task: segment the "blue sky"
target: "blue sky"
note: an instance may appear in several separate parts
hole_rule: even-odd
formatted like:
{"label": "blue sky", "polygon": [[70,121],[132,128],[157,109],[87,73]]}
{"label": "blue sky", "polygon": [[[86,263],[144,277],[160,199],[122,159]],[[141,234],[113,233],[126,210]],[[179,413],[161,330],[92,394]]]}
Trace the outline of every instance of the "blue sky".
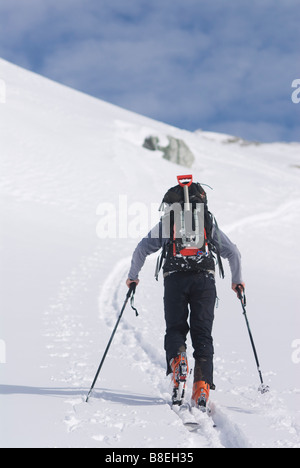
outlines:
{"label": "blue sky", "polygon": [[233,134],[249,140],[268,141],[300,141],[300,104],[292,103],[292,81],[300,77],[300,33],[299,22],[300,0],[146,0],[0,0],[0,57],[55,80],[125,108],[188,130],[202,129]]}

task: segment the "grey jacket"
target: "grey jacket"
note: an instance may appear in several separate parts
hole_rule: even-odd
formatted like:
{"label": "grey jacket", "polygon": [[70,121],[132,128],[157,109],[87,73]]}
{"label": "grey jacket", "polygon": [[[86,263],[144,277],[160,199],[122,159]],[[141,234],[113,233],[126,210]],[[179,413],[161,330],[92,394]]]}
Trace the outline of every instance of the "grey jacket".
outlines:
{"label": "grey jacket", "polygon": [[[132,280],[136,280],[145,262],[147,256],[160,250],[166,243],[170,241],[168,236],[167,238],[160,234],[161,227],[161,223],[158,223],[148,234],[148,235],[141,240],[137,246],[133,254],[128,278]],[[228,259],[231,271],[232,279],[232,283],[239,284],[243,282],[242,276],[241,259],[241,255],[236,245],[232,243],[228,237],[219,229],[217,233],[215,228],[212,235],[214,243],[218,246],[221,257],[225,259]]]}

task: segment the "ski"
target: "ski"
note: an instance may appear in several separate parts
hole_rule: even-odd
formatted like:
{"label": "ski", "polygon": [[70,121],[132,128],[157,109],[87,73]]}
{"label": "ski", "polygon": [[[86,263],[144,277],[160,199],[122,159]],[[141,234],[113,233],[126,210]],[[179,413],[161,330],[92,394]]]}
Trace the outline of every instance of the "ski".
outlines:
{"label": "ski", "polygon": [[198,424],[198,428],[202,428],[201,427],[208,422],[213,428],[217,427],[212,418],[212,410],[210,406],[206,406],[208,407],[195,407],[191,408],[191,411],[195,418]]}
{"label": "ski", "polygon": [[202,429],[204,424],[207,420],[206,418],[209,418],[211,424],[212,421],[212,427],[215,428],[217,427],[211,419],[210,420],[212,412],[210,408],[192,408],[190,404],[185,401],[181,406],[173,405],[172,409],[178,416],[181,420],[184,426],[191,432],[196,432]]}
{"label": "ski", "polygon": [[185,426],[191,431],[199,428],[199,425],[196,419],[193,415],[191,411],[191,406],[186,402],[185,402],[179,406],[177,405],[172,405],[172,409],[177,415],[181,420],[184,426]]}

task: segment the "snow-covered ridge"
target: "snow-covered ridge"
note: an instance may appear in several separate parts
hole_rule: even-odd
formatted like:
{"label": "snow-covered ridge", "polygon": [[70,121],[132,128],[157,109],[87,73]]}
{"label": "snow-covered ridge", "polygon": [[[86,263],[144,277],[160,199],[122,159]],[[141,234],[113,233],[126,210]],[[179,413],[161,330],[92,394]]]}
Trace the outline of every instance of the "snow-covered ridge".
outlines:
{"label": "snow-covered ridge", "polygon": [[[1,291],[0,342],[5,349],[5,363],[0,359],[0,447],[185,447],[300,447],[299,395],[300,388],[297,344],[299,340],[298,295],[300,249],[298,240],[300,235],[299,143],[279,143],[242,146],[239,141],[228,143],[231,137],[210,132],[187,132],[133,113],[43,78],[0,59],[0,257],[0,285]],[[100,239],[96,232],[101,203],[113,203],[118,217],[120,195],[127,197],[129,208],[159,204],[165,191],[176,182],[176,175],[186,172],[184,168],[163,159],[161,153],[148,151],[141,146],[148,135],[156,135],[163,146],[169,135],[183,139],[196,157],[191,170],[195,179],[212,187],[207,189],[209,204],[221,227],[239,247],[242,253],[244,276],[247,287],[247,309],[265,380],[272,390],[268,395],[258,395],[258,376],[240,305],[230,289],[230,272],[227,264],[225,281],[217,280],[219,303],[214,327],[216,391],[212,393],[213,417],[217,427],[205,426],[202,432],[190,433],[169,406],[169,382],[165,375],[163,303],[163,284],[154,280],[155,256],[150,257],[143,270],[135,301],[139,317],[128,306],[89,404],[84,401],[125,297],[125,281],[132,252],[138,240],[132,237]],[[134,223],[140,212],[128,209],[128,221]],[[189,357],[192,368],[192,350],[189,344]]]}

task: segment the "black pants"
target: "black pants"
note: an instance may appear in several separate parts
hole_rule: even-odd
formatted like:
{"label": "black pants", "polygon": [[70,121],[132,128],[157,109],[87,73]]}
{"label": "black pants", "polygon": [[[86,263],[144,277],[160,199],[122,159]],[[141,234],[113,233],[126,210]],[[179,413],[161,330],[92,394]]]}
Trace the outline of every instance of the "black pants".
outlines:
{"label": "black pants", "polygon": [[166,356],[168,365],[167,373],[171,373],[170,360],[177,355],[179,351],[186,347],[186,338],[189,331],[190,331],[192,343],[194,351],[195,365],[195,381],[199,380],[203,380],[212,385],[213,383],[213,357],[214,353],[212,333],[216,295],[215,281],[212,274],[201,272],[176,272],[166,277],[164,283],[165,287],[164,302],[166,326],[165,345]]}

